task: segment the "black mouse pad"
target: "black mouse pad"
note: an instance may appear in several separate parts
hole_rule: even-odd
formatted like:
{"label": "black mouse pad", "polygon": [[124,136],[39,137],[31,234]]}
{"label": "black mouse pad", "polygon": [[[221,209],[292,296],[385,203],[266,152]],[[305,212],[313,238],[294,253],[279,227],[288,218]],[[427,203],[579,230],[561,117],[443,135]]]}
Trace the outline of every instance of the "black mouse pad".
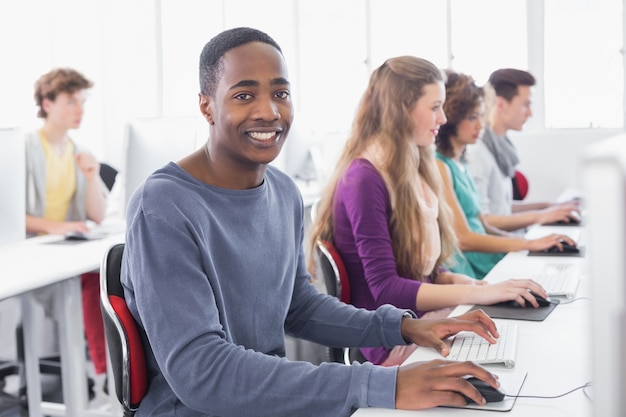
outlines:
{"label": "black mouse pad", "polygon": [[550,306],[535,308],[531,306],[529,307],[513,307],[505,303],[500,303],[492,305],[474,305],[469,311],[481,309],[493,319],[508,319],[534,321],[543,321],[554,309],[560,302],[558,299],[552,298]]}
{"label": "black mouse pad", "polygon": [[543,224],[543,226],[559,226],[568,227],[575,226],[579,227],[582,226],[582,222],[570,221],[572,222],[556,222]]}
{"label": "black mouse pad", "polygon": [[585,247],[580,247],[578,253],[556,252],[534,251],[530,251],[528,252],[528,256],[538,256],[561,257],[584,257],[585,251]]}

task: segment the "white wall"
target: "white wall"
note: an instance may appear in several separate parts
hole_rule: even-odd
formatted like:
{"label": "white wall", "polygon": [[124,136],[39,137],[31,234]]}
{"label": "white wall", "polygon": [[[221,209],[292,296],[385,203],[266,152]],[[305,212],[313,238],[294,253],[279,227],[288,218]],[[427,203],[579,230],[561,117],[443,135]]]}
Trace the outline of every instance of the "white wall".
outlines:
{"label": "white wall", "polygon": [[509,134],[518,151],[521,163],[518,168],[527,176],[529,183],[529,193],[525,200],[529,201],[540,201],[553,200],[565,189],[571,187],[580,188],[580,157],[585,146],[599,140],[621,132],[617,129],[613,130],[603,129],[597,130],[584,129],[580,130],[556,130],[540,132],[510,132]]}
{"label": "white wall", "polygon": [[[594,129],[560,130],[555,129],[538,132],[509,132],[509,136],[517,148],[521,162],[518,168],[527,176],[529,183],[529,193],[525,201],[550,201],[558,197],[561,192],[569,188],[575,188],[580,189],[580,157],[585,146],[623,131],[616,129]],[[303,150],[312,146],[319,147],[324,157],[324,170],[327,175],[331,172],[342,149],[348,133],[339,132],[334,134],[316,135],[306,131],[306,134],[296,134],[286,148],[286,155],[288,160],[294,164],[287,164],[287,172],[292,175],[297,172],[295,161],[300,162],[303,155]]]}

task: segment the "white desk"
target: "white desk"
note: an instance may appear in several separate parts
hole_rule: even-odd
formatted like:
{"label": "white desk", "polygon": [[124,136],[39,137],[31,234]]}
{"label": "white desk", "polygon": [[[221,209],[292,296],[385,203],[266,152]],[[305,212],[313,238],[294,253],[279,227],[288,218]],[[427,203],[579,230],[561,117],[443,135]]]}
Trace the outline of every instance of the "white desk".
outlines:
{"label": "white desk", "polygon": [[[519,326],[519,334],[516,367],[511,371],[502,367],[488,366],[494,373],[517,372],[527,372],[527,377],[519,395],[552,396],[562,394],[591,381],[590,361],[591,357],[590,322],[591,304],[590,300],[582,299],[569,304],[560,304],[543,322],[522,321],[514,320]],[[551,399],[518,398],[512,410],[505,415],[512,417],[531,416],[569,417],[592,416],[592,405],[580,389],[561,398]],[[546,262],[563,262],[580,264],[581,270],[586,271],[585,258],[565,257],[528,257],[525,250],[508,254],[486,277],[487,281],[494,282],[511,278],[527,278],[539,273]],[[357,410],[353,417],[420,416],[497,415],[491,412],[448,408],[437,408],[426,410],[412,411],[389,410],[372,408]],[[407,359],[406,363],[441,358],[439,354],[430,349],[420,347]],[[589,278],[584,275],[575,298],[589,296]],[[472,306],[464,305],[456,308],[450,315],[455,316],[468,310]],[[558,230],[563,232],[576,228],[569,226]],[[533,230],[532,233],[540,233],[544,231]],[[592,388],[587,390],[593,396]]]}
{"label": "white desk", "polygon": [[[76,358],[85,358],[84,328],[82,315],[80,274],[99,269],[106,250],[113,244],[124,240],[124,233],[118,233],[102,239],[64,245],[60,236],[44,236],[30,239],[0,249],[0,264],[3,272],[0,281],[0,300],[21,295],[23,322],[25,363],[29,416],[60,415],[75,417],[96,416],[112,416],[111,412],[106,413],[88,408],[85,361]],[[59,308],[58,318],[64,404],[42,402],[37,346],[41,344],[38,340],[40,336],[35,330],[33,310],[35,303],[31,291],[51,284],[55,284]]]}

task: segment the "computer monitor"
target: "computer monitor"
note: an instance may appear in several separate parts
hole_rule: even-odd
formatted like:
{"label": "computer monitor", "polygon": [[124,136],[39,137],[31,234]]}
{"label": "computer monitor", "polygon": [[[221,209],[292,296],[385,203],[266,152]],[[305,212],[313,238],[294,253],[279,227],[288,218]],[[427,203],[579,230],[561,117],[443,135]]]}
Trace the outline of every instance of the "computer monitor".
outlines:
{"label": "computer monitor", "polygon": [[189,154],[204,144],[208,137],[208,123],[200,117],[178,117],[174,118],[147,118],[131,120],[127,125],[125,148],[125,153],[123,163],[124,198],[123,209],[125,213],[129,199],[141,183],[151,174],[171,161],[176,161]]}
{"label": "computer monitor", "polygon": [[21,129],[16,127],[10,128],[0,128],[0,189],[2,193],[2,202],[0,206],[0,248],[25,239],[25,158],[24,137]]}
{"label": "computer monitor", "polygon": [[591,284],[592,304],[591,315],[591,369],[593,381],[593,401],[594,417],[614,417],[623,416],[626,409],[626,355],[624,351],[626,344],[626,134],[621,134],[590,145],[585,149],[581,165],[582,187],[587,228],[588,256],[588,274]]}

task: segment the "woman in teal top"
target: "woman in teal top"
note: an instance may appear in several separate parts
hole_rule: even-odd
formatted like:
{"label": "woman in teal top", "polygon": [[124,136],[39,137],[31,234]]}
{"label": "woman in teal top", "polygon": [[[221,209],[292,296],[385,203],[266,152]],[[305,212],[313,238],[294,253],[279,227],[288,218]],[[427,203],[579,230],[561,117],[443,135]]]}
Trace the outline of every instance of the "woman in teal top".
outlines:
{"label": "woman in teal top", "polygon": [[454,215],[455,231],[463,254],[456,257],[455,264],[449,266],[452,271],[465,274],[482,280],[487,274],[506,253],[510,251],[546,249],[555,245],[562,236],[555,234],[532,240],[517,237],[488,224],[480,211],[480,198],[464,159],[466,145],[476,143],[482,131],[483,95],[482,89],[476,85],[471,77],[449,71],[447,75],[446,88],[446,100],[443,107],[448,121],[439,130],[436,141],[437,151],[437,163],[444,185],[444,196]]}
{"label": "woman in teal top", "polygon": [[[467,169],[465,162],[458,162],[437,152],[438,161],[442,161],[450,170],[455,195],[465,217],[470,230],[475,233],[479,234],[486,235],[486,230],[481,220],[480,205],[479,196],[472,178]],[[504,257],[505,253],[493,253],[473,251],[464,251],[463,256],[457,256],[455,265],[450,268],[455,272],[462,273],[481,280],[495,265],[498,261]]]}

